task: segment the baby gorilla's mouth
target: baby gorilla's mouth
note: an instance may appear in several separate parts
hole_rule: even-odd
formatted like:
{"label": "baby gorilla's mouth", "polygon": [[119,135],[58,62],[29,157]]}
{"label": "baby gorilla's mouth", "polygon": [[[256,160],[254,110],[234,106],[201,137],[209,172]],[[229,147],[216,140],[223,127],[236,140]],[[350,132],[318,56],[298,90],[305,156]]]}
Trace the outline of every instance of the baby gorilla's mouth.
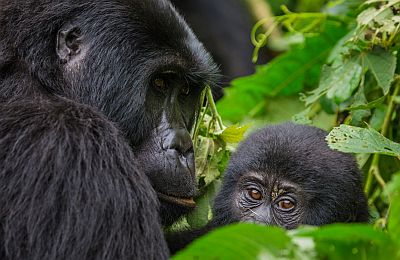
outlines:
{"label": "baby gorilla's mouth", "polygon": [[159,192],[157,192],[158,197],[162,200],[175,204],[180,205],[185,207],[189,207],[193,208],[197,205],[196,204],[193,199],[194,198],[185,198],[177,197],[169,195],[164,194]]}

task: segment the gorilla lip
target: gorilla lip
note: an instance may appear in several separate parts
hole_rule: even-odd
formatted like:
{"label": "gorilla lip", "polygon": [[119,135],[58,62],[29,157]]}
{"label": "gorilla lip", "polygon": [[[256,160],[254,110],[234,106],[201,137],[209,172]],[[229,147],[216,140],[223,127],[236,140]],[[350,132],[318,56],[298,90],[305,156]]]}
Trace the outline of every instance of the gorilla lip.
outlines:
{"label": "gorilla lip", "polygon": [[187,207],[192,207],[193,209],[196,205],[195,200],[194,202],[193,198],[182,198],[169,195],[164,194],[159,192],[157,192],[158,197],[162,200]]}

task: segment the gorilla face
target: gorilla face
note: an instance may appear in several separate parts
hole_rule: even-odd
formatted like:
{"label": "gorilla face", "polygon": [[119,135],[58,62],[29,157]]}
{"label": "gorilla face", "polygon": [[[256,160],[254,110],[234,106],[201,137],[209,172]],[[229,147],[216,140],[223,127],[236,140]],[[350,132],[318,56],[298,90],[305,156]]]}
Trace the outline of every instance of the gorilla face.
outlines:
{"label": "gorilla face", "polygon": [[[172,222],[187,209],[195,206],[193,199],[196,189],[193,145],[189,133],[193,125],[199,105],[198,100],[201,92],[206,84],[214,84],[217,70],[209,55],[168,1],[151,0],[147,1],[131,0],[120,3],[121,7],[117,8],[114,2],[108,10],[106,1],[100,5],[88,3],[80,7],[80,15],[63,24],[57,33],[56,50],[61,70],[67,87],[57,90],[61,95],[98,108],[120,127],[129,141],[137,158],[139,168],[146,173],[163,203],[163,212],[170,217],[163,217],[165,223]],[[98,23],[94,15],[103,14],[103,23]]]}
{"label": "gorilla face", "polygon": [[[192,198],[196,192],[194,169],[194,156],[192,143],[189,132],[192,127],[198,106],[198,99],[203,86],[212,81],[214,67],[208,55],[187,26],[178,16],[169,3],[165,1],[133,1],[129,3],[133,12],[124,14],[113,11],[107,14],[104,22],[109,24],[108,30],[92,23],[87,27],[79,28],[75,26],[68,28],[65,38],[59,38],[60,47],[78,53],[64,65],[65,78],[71,78],[72,84],[87,82],[84,92],[98,92],[95,100],[89,95],[78,93],[77,97],[89,97],[84,102],[97,106],[122,128],[134,149],[140,167],[149,177],[161,200],[168,203],[167,212],[194,206]],[[93,64],[97,59],[96,55],[103,55],[112,58],[101,64]],[[113,37],[118,30],[123,38]],[[165,13],[169,13],[169,20],[161,20],[165,17]],[[129,23],[132,25],[127,29],[124,25]],[[120,16],[116,24],[115,16]],[[142,27],[143,20],[147,27]],[[175,217],[165,223],[172,222]],[[168,22],[168,27],[163,25]],[[78,35],[73,35],[78,30]],[[71,88],[77,89],[78,85]],[[93,73],[99,77],[93,77]],[[134,30],[129,31],[133,26]],[[149,4],[153,5],[150,9]]]}
{"label": "gorilla face", "polygon": [[237,212],[241,221],[252,222],[271,225],[278,225],[290,229],[297,227],[301,222],[305,207],[304,203],[305,195],[302,189],[294,183],[284,180],[275,179],[270,174],[266,179],[263,173],[250,172],[243,175],[239,181],[235,192],[233,206]]}

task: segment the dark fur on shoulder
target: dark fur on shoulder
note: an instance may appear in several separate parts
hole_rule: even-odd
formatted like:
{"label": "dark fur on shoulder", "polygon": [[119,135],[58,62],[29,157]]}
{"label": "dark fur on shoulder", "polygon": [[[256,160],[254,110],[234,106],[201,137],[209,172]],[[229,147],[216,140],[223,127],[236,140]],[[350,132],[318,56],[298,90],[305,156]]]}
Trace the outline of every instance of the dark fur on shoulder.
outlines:
{"label": "dark fur on shoulder", "polygon": [[[0,184],[1,252],[1,259],[95,259],[162,259],[168,256],[166,251],[157,210],[157,198],[145,175],[136,169],[131,149],[116,127],[103,116],[88,107],[64,101],[33,101],[19,100],[18,102],[0,105]],[[139,235],[141,239],[133,239]]]}

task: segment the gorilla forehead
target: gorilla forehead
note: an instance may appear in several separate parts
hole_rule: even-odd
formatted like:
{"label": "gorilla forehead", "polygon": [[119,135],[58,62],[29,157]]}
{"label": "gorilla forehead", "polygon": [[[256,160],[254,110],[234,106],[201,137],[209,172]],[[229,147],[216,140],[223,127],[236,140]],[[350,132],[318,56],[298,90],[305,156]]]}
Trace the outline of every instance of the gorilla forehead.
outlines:
{"label": "gorilla forehead", "polygon": [[231,176],[236,179],[247,172],[251,171],[263,173],[263,176],[268,179],[274,178],[289,181],[298,184],[308,190],[317,190],[315,186],[323,185],[330,181],[334,184],[353,178],[359,178],[355,162],[351,155],[332,150],[328,146],[325,140],[326,132],[318,128],[307,126],[297,125],[290,123],[286,123],[278,126],[270,126],[255,133],[240,144],[228,168]]}
{"label": "gorilla forehead", "polygon": [[[2,0],[0,4],[0,16],[8,18],[1,21],[0,35],[4,36],[0,41],[9,40],[4,46],[13,46],[16,52],[21,52],[32,49],[39,49],[38,44],[42,47],[48,47],[42,52],[47,52],[49,47],[55,48],[54,37],[60,27],[67,22],[77,22],[81,28],[86,29],[93,41],[93,45],[101,47],[105,46],[123,47],[127,50],[122,50],[125,54],[131,49],[130,58],[138,63],[151,59],[163,58],[166,65],[173,57],[173,64],[182,66],[182,70],[190,71],[193,78],[212,84],[215,80],[216,68],[212,61],[210,56],[184,21],[177,13],[169,1],[165,0],[99,0],[95,1],[75,0],[28,0],[24,1],[10,0]],[[32,57],[42,55],[38,53],[21,53],[21,57],[28,56]]]}

